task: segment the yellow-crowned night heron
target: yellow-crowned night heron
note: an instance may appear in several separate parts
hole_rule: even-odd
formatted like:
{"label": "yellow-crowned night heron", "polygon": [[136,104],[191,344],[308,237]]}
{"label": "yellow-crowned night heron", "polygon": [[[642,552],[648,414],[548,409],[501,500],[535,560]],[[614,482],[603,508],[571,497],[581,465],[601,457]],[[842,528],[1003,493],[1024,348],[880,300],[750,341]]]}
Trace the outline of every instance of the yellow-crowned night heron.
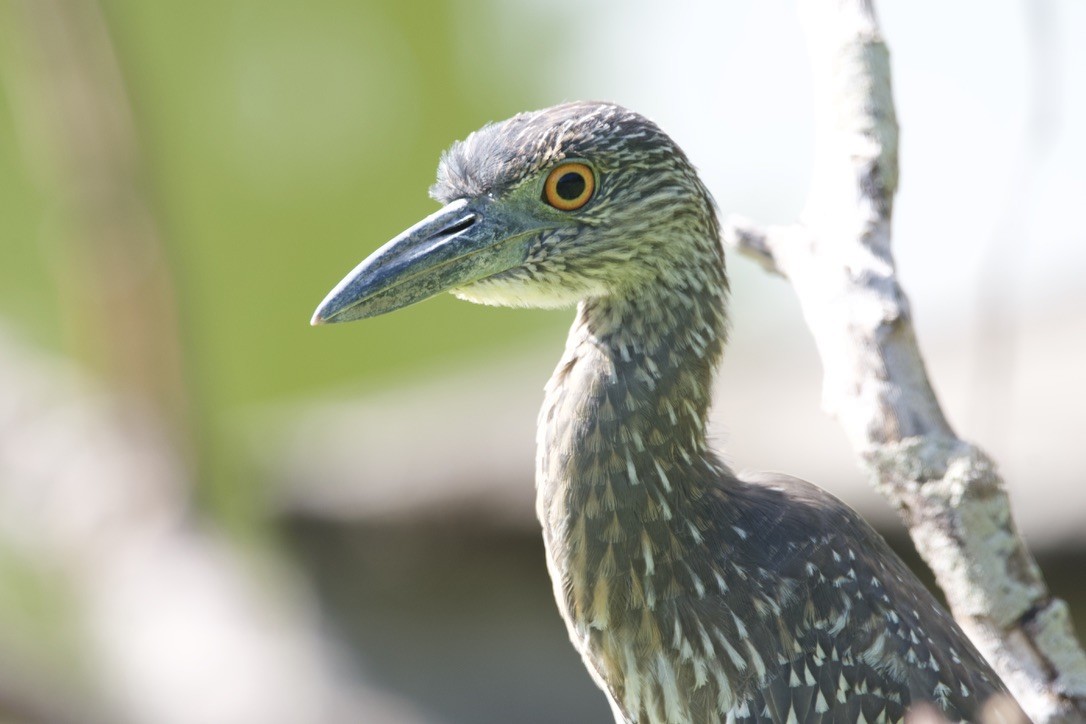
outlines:
{"label": "yellow-crowned night heron", "polygon": [[432,195],[446,205],[384,246],[353,270],[321,303],[313,323],[346,321],[385,313],[450,289],[461,298],[486,304],[547,307],[580,303],[564,354],[547,388],[538,431],[537,502],[555,594],[573,643],[610,702],[618,722],[868,722],[900,720],[911,703],[930,701],[951,719],[973,719],[987,698],[1006,689],[966,636],[873,529],[841,501],[809,483],[780,474],[739,478],[705,443],[712,375],[725,341],[728,285],[713,201],[683,152],[652,121],[615,105],[581,102],[523,114],[474,132],[443,155]]}

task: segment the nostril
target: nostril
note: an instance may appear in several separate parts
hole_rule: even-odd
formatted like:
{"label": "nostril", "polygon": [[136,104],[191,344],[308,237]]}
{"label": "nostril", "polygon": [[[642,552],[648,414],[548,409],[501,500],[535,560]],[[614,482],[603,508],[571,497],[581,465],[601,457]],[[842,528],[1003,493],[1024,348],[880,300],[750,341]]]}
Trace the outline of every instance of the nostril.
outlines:
{"label": "nostril", "polygon": [[431,239],[450,236],[457,234],[471,227],[477,220],[476,214],[469,214],[463,218],[444,228],[434,234]]}

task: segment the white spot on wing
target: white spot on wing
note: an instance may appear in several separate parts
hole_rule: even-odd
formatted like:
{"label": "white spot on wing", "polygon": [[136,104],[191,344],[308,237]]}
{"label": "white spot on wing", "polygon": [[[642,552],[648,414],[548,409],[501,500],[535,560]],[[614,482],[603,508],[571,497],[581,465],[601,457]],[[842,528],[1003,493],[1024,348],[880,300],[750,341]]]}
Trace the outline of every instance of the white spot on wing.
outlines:
{"label": "white spot on wing", "polygon": [[652,550],[652,544],[648,536],[647,531],[642,531],[641,538],[643,556],[645,561],[646,571],[646,575],[651,576],[654,572],[654,562]]}
{"label": "white spot on wing", "polygon": [[625,453],[626,466],[630,484],[634,486],[638,485],[638,479],[636,470],[628,449]]}
{"label": "white spot on wing", "polygon": [[660,481],[667,492],[672,492],[672,488],[669,480],[662,468],[658,460],[654,460],[654,464]]}
{"label": "white spot on wing", "polygon": [[749,639],[744,640],[750,656],[750,660],[754,667],[757,673],[759,681],[763,681],[765,678],[766,670],[764,662],[759,654]]}
{"label": "white spot on wing", "polygon": [[663,697],[665,718],[668,724],[681,724],[689,719],[682,703],[684,699],[680,696],[676,680],[675,672],[662,652],[658,652],[656,659],[656,675]]}

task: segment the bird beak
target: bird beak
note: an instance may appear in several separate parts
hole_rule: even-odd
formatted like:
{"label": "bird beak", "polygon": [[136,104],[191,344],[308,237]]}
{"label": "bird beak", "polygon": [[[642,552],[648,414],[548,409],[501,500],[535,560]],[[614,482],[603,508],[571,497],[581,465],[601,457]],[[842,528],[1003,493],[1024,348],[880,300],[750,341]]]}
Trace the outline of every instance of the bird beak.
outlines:
{"label": "bird beak", "polygon": [[389,312],[429,298],[441,292],[479,280],[521,264],[526,259],[530,237],[540,230],[538,224],[507,211],[500,205],[486,198],[453,201],[388,242],[363,261],[330,292],[314,313],[311,323],[315,325],[366,318]]}

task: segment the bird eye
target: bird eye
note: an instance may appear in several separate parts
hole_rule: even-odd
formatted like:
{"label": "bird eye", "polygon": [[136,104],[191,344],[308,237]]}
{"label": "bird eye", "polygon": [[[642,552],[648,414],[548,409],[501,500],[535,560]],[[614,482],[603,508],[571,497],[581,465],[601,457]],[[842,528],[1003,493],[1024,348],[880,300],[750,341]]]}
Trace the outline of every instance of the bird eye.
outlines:
{"label": "bird eye", "polygon": [[550,172],[545,182],[543,198],[546,203],[559,210],[566,211],[572,211],[582,208],[592,197],[595,190],[595,177],[592,170],[587,165],[577,162],[571,162],[559,165]]}

